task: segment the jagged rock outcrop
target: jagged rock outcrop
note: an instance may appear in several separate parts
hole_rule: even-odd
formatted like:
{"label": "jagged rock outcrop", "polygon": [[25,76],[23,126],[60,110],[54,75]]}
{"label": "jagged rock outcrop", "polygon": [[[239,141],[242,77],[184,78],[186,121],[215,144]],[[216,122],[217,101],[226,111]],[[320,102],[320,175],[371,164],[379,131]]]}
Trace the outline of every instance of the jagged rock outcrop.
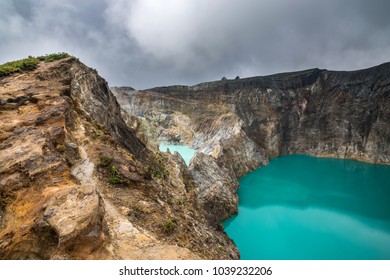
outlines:
{"label": "jagged rock outcrop", "polygon": [[240,256],[233,243],[220,228],[211,223],[206,212],[197,204],[193,177],[178,156],[153,152],[136,136],[137,118],[122,119],[123,112],[103,79],[93,70],[87,67],[74,58],[67,58],[48,63],[40,63],[37,69],[14,74],[0,79],[0,259],[225,259],[236,259]]}
{"label": "jagged rock outcrop", "polygon": [[[267,163],[268,158],[282,155],[302,153],[323,157],[332,157],[347,158],[374,163],[390,164],[390,62],[370,69],[348,72],[313,69],[305,71],[236,80],[219,81],[190,86],[159,87],[143,91],[134,91],[128,94],[126,89],[113,89],[116,95],[119,91],[122,96],[121,103],[130,105],[126,109],[129,114],[141,116],[156,133],[155,137],[163,141],[181,142],[199,149],[190,166],[197,185],[198,202],[210,211],[210,215],[222,220],[236,211],[236,199],[237,178],[251,170]],[[184,127],[179,120],[185,115]],[[184,131],[179,136],[177,131]]]}

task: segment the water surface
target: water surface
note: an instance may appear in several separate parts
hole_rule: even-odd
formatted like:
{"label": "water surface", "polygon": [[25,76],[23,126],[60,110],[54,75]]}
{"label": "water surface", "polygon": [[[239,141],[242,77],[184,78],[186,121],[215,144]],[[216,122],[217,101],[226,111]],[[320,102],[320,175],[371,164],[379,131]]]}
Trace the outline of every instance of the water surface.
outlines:
{"label": "water surface", "polygon": [[181,155],[188,167],[190,161],[194,154],[196,150],[184,145],[176,145],[164,143],[160,143],[160,151],[165,152],[166,152],[168,148],[172,154],[176,151]]}
{"label": "water surface", "polygon": [[270,160],[270,165],[258,169],[240,179],[239,200],[239,214],[224,222],[226,232],[235,242],[241,253],[241,259],[390,259],[390,166],[368,164],[350,160],[317,158],[303,155],[291,155]]}

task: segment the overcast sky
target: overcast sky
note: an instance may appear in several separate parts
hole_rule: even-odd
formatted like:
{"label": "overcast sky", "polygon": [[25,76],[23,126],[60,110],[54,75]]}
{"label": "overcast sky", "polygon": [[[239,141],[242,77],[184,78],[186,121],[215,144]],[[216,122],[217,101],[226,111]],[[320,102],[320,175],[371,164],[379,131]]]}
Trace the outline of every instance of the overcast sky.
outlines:
{"label": "overcast sky", "polygon": [[29,56],[64,51],[80,58],[82,62],[95,69],[113,86],[127,85],[140,89],[163,85],[184,84],[190,85],[205,81],[217,80],[224,76],[229,78],[255,76],[317,67],[336,70],[350,70],[364,68],[390,61],[390,0],[184,0],[0,0],[0,63]]}

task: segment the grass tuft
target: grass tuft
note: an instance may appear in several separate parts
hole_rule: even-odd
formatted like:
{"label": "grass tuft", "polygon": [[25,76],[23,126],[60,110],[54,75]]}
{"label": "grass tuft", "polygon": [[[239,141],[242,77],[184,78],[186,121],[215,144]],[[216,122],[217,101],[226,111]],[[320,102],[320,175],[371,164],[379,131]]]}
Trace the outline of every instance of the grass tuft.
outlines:
{"label": "grass tuft", "polygon": [[63,52],[62,53],[58,53],[50,54],[44,56],[34,57],[30,56],[27,58],[19,60],[8,62],[1,65],[0,66],[0,77],[2,77],[10,75],[14,73],[36,69],[40,61],[49,62],[51,62],[57,60],[68,57],[72,57],[68,54]]}
{"label": "grass tuft", "polygon": [[175,223],[170,219],[168,219],[164,221],[161,225],[163,232],[167,234],[172,234],[175,228]]}

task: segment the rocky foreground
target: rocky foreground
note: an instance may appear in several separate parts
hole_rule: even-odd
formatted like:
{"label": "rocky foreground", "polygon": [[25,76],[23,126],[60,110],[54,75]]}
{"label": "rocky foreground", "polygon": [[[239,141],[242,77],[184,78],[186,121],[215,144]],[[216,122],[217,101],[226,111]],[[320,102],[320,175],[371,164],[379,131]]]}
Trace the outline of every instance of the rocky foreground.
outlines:
{"label": "rocky foreground", "polygon": [[237,178],[262,165],[267,164],[269,158],[290,154],[308,154],[321,157],[348,158],[373,163],[390,164],[390,62],[368,69],[350,72],[344,72],[315,69],[298,72],[235,80],[226,80],[200,84],[193,86],[179,86],[161,87],[140,91],[129,88],[112,88],[125,112],[141,120],[136,127],[141,139],[149,139],[147,145],[153,147],[160,141],[165,141],[189,145],[200,149],[190,164],[190,171],[194,179],[196,187],[195,191],[200,205],[208,211],[210,217],[220,221],[237,212]]}
{"label": "rocky foreground", "polygon": [[126,116],[121,109],[106,83],[95,71],[87,67],[73,57],[47,63],[41,62],[35,70],[25,71],[0,78],[0,259],[236,259],[240,256],[233,243],[198,202],[195,182],[180,156],[160,153],[147,148],[136,135],[137,131],[130,127],[138,122],[137,118]]}

